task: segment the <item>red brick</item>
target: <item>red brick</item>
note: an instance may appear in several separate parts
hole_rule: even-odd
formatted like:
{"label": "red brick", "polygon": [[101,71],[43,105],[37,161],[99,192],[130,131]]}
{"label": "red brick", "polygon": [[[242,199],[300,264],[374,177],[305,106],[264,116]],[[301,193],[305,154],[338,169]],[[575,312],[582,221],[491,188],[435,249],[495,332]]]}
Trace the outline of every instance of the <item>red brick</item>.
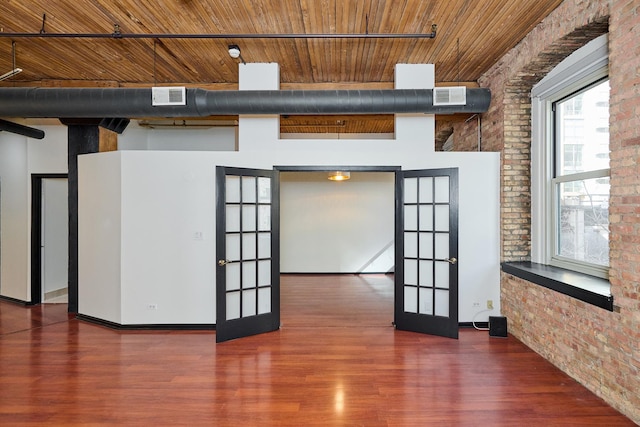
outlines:
{"label": "red brick", "polygon": [[[640,423],[640,361],[629,356],[640,354],[640,110],[640,77],[636,58],[640,55],[640,4],[635,0],[565,1],[539,25],[515,48],[510,51],[479,79],[480,86],[491,88],[493,99],[489,111],[482,116],[483,150],[502,151],[501,208],[502,244],[502,260],[515,260],[530,257],[530,130],[530,88],[545,74],[572,51],[604,31],[609,31],[611,96],[610,103],[611,194],[610,203],[610,278],[616,303],[622,307],[620,313],[613,313],[505,274],[501,275],[501,302],[504,315],[508,318],[510,330],[515,336],[638,423]],[[452,127],[457,150],[475,151],[477,147],[476,123],[454,123]]]}

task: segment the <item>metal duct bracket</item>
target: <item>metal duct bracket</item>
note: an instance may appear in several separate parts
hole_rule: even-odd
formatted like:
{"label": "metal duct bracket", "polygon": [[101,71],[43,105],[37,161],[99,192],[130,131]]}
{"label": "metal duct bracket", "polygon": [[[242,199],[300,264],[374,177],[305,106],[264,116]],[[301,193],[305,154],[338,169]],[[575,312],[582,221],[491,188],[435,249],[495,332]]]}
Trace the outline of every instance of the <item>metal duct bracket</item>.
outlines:
{"label": "metal duct bracket", "polygon": [[131,121],[127,118],[105,118],[100,121],[99,126],[119,134],[122,134]]}

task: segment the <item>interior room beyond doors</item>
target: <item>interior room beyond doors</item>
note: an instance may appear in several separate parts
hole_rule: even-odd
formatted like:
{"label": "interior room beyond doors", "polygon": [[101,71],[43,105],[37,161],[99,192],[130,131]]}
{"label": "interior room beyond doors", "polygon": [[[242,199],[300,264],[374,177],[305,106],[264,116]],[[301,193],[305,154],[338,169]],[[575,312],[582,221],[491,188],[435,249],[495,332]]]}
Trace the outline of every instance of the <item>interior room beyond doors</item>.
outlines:
{"label": "interior room beyond doors", "polygon": [[41,229],[41,302],[46,303],[66,303],[68,298],[68,182],[66,178],[43,178],[42,183]]}

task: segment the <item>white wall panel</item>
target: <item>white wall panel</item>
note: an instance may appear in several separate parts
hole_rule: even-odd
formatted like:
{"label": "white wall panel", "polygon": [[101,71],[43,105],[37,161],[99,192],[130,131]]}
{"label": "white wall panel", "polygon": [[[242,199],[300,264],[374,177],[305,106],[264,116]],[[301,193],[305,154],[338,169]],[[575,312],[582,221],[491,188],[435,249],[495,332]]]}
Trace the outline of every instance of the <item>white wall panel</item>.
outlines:
{"label": "white wall panel", "polygon": [[0,132],[0,270],[0,295],[24,301],[31,301],[30,246],[31,197],[31,173],[67,173],[66,127],[47,125],[45,126],[33,126],[45,131],[45,139],[39,140],[5,132]]}
{"label": "white wall panel", "polygon": [[122,204],[121,153],[117,152],[83,155],[78,158],[78,176],[79,180],[78,191],[79,202],[78,231],[78,245],[79,249],[78,264],[78,313],[116,323],[121,323],[121,306],[124,296],[121,291],[122,271],[121,267],[122,249]]}
{"label": "white wall panel", "polygon": [[352,172],[350,180],[343,182],[328,181],[326,172],[284,172],[280,178],[281,271],[293,273],[385,273],[394,269],[394,172]]}
{"label": "white wall panel", "polygon": [[29,299],[30,288],[28,280],[28,235],[29,226],[28,219],[28,184],[27,167],[28,163],[26,138],[5,132],[0,132],[0,265],[0,295],[25,301]]}

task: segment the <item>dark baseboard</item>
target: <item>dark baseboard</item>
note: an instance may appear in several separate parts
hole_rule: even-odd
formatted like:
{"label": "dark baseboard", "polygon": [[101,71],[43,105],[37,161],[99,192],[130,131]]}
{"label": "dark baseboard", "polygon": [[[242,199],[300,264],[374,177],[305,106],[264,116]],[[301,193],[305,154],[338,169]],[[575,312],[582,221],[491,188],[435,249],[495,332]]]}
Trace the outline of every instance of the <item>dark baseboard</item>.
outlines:
{"label": "dark baseboard", "polygon": [[27,307],[27,306],[31,306],[35,305],[35,304],[28,301],[21,300],[14,298],[0,295],[0,300],[1,300],[19,305]]}
{"label": "dark baseboard", "polygon": [[90,316],[79,314],[75,317],[80,320],[114,329],[123,330],[181,330],[215,330],[216,326],[215,324],[147,324],[127,325],[123,325],[113,322],[100,319]]}
{"label": "dark baseboard", "polygon": [[475,323],[475,327],[482,328],[489,328],[489,324],[486,320],[485,322],[459,322],[459,327],[462,328],[474,328],[474,323]]}

